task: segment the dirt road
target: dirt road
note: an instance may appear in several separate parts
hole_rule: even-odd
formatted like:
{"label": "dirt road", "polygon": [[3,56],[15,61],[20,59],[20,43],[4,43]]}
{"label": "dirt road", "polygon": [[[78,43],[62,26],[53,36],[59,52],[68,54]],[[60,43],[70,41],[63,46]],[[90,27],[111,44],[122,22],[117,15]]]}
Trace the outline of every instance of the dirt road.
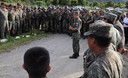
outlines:
{"label": "dirt road", "polygon": [[[26,45],[19,47],[18,47],[10,52],[9,53],[5,53],[0,55],[0,78],[28,78],[26,71],[24,71],[22,67],[23,61],[23,56],[26,50],[30,48],[35,46],[39,46],[47,48],[49,50],[51,58],[51,64],[52,70],[49,72],[48,77],[49,78],[78,78],[81,74],[82,76],[83,70],[83,63],[82,56],[84,52],[87,48],[88,47],[87,44],[86,40],[81,39],[80,41],[81,51],[80,49],[80,54],[81,56],[77,59],[73,60],[68,58],[73,53],[72,50],[72,41],[70,37],[66,35],[60,34],[54,34],[40,40],[35,41]],[[123,78],[128,78],[128,61],[128,57],[126,54],[124,58],[126,60],[125,62],[123,76],[124,74]]]}

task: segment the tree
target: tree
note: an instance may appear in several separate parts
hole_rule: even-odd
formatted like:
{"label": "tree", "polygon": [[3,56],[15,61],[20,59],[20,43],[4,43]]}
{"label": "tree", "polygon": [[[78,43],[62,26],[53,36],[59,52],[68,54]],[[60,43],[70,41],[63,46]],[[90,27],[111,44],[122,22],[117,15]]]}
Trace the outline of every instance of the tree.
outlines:
{"label": "tree", "polygon": [[[45,2],[48,6],[49,5],[51,4],[53,0],[45,0]],[[44,0],[40,0],[42,1]]]}
{"label": "tree", "polygon": [[59,0],[53,0],[52,3],[54,5],[58,5],[59,4]]}
{"label": "tree", "polygon": [[118,3],[114,5],[115,9],[117,7],[121,7],[121,8],[126,6],[122,3]]}
{"label": "tree", "polygon": [[78,5],[78,0],[72,0],[71,3],[72,6],[74,6]]}
{"label": "tree", "polygon": [[128,8],[128,0],[126,3],[126,8]]}
{"label": "tree", "polygon": [[115,4],[111,1],[107,2],[105,6],[108,7],[113,7],[114,5]]}
{"label": "tree", "polygon": [[71,5],[71,0],[59,0],[59,4],[62,5]]}
{"label": "tree", "polygon": [[94,1],[93,3],[93,7],[98,6],[98,2]]}
{"label": "tree", "polygon": [[81,5],[85,5],[86,0],[78,0],[78,4]]}

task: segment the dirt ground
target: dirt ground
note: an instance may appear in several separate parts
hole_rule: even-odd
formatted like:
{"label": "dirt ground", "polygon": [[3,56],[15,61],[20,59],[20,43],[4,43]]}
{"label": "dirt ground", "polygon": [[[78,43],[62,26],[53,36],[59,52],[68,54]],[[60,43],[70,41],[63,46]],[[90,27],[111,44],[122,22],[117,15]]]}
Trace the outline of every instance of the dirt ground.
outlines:
{"label": "dirt ground", "polygon": [[[52,69],[48,74],[48,78],[77,78],[82,75],[83,71],[83,61],[82,57],[85,50],[88,48],[86,40],[81,39],[80,42],[81,49],[80,52],[80,57],[77,59],[73,60],[68,58],[73,53],[72,50],[72,41],[70,37],[66,35],[60,34],[54,34],[40,40],[34,41],[33,42],[23,46],[17,47],[16,49],[12,50],[10,51],[12,52],[0,54],[0,78],[28,78],[28,76],[25,70],[24,71],[22,67],[23,61],[23,56],[26,50],[32,47],[39,46],[47,48],[49,50],[51,59],[51,64]],[[122,56],[124,57],[124,63],[123,78],[128,78],[128,55],[126,54]]]}

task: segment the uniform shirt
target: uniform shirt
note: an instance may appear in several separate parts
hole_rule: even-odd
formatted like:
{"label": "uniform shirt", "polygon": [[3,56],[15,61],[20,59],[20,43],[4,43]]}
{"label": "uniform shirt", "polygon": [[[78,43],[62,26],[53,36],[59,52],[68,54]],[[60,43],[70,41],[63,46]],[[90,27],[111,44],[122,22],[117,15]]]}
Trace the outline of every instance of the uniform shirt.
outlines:
{"label": "uniform shirt", "polygon": [[113,27],[112,30],[112,38],[111,42],[113,45],[113,47],[114,45],[116,50],[117,50],[121,44],[120,45],[121,41],[121,38],[122,40],[120,33],[117,29]]}
{"label": "uniform shirt", "polygon": [[125,42],[125,37],[123,25],[119,22],[121,21],[117,21],[114,25],[115,28],[119,31],[121,38],[119,45],[117,46],[118,50],[120,48],[124,48]]}
{"label": "uniform shirt", "polygon": [[21,11],[17,10],[15,12],[15,20],[18,21],[20,20],[20,12]]}
{"label": "uniform shirt", "polygon": [[82,26],[82,22],[80,18],[76,19],[74,19],[73,24],[72,22],[71,26],[76,29],[73,31],[72,32],[72,38],[80,38],[80,30]]}
{"label": "uniform shirt", "polygon": [[4,14],[4,12],[1,8],[0,10],[0,18],[1,20],[5,20],[6,18]]}
{"label": "uniform shirt", "polygon": [[15,15],[14,10],[10,10],[12,11],[9,11],[8,16],[8,20],[10,21],[14,21],[15,19]]}
{"label": "uniform shirt", "polygon": [[97,56],[96,57],[92,62],[89,63],[91,64],[89,64],[87,69],[83,77],[84,78],[122,78],[122,74],[123,64],[121,63],[123,63],[121,55],[114,51],[107,49],[103,51],[102,54],[100,54]]}

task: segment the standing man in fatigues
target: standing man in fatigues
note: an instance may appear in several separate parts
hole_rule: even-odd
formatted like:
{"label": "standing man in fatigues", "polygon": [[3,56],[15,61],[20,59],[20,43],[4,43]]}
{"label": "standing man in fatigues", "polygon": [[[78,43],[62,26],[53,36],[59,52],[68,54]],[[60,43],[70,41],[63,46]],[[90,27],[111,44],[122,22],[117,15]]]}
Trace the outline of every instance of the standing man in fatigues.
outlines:
{"label": "standing man in fatigues", "polygon": [[15,8],[15,27],[16,29],[15,36],[19,36],[20,34],[20,14],[19,7],[17,5]]}
{"label": "standing man in fatigues", "polygon": [[90,30],[84,34],[86,35],[84,36],[87,36],[88,45],[89,47],[92,51],[95,56],[95,60],[94,58],[87,66],[86,73],[85,71],[83,77],[80,78],[122,78],[123,63],[122,56],[117,52],[112,50],[110,47],[111,42],[114,30],[113,32],[113,25],[100,21],[98,22],[96,22],[90,26]]}
{"label": "standing man in fatigues", "polygon": [[7,18],[6,19],[5,11],[6,7],[4,3],[1,3],[0,10],[0,38],[3,39],[5,38],[5,30]]}
{"label": "standing man in fatigues", "polygon": [[15,20],[15,15],[14,6],[10,5],[9,5],[9,11],[8,15],[9,27],[9,33],[12,37],[14,34],[15,26],[14,28]]}
{"label": "standing man in fatigues", "polygon": [[72,33],[73,44],[73,48],[74,54],[68,58],[74,59],[77,59],[79,56],[80,45],[79,44],[80,36],[80,32],[82,24],[82,22],[79,16],[80,12],[78,11],[74,11],[73,15],[74,19],[74,21],[73,22],[69,28],[69,29]]}

